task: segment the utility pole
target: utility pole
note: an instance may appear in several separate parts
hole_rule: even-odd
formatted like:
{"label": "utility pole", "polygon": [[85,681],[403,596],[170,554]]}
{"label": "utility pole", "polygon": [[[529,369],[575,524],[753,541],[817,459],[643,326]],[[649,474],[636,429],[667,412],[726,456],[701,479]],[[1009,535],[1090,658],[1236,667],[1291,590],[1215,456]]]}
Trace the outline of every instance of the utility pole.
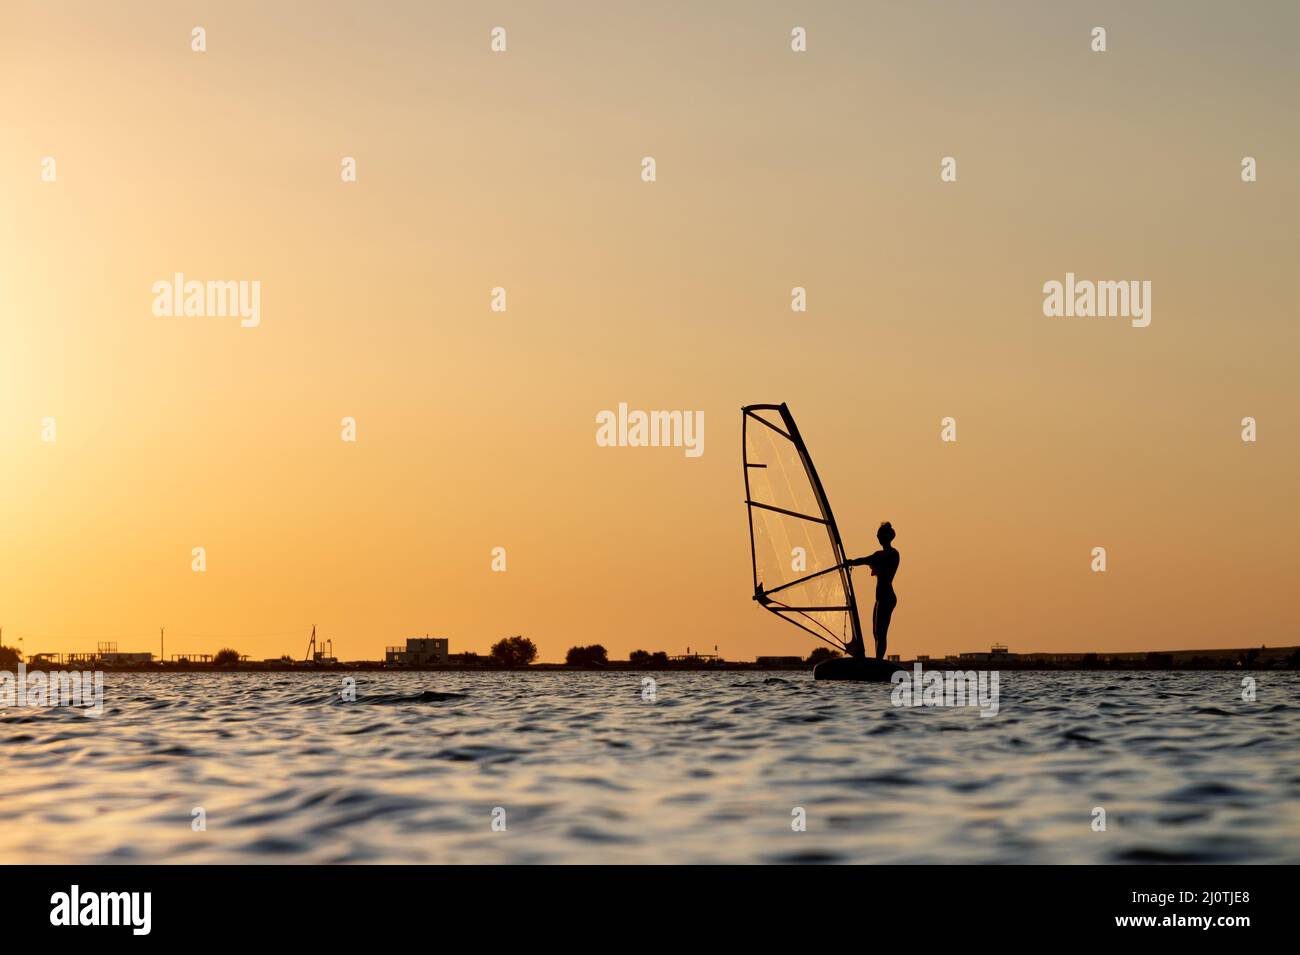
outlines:
{"label": "utility pole", "polygon": [[160,627],[160,662],[165,662],[165,628]]}

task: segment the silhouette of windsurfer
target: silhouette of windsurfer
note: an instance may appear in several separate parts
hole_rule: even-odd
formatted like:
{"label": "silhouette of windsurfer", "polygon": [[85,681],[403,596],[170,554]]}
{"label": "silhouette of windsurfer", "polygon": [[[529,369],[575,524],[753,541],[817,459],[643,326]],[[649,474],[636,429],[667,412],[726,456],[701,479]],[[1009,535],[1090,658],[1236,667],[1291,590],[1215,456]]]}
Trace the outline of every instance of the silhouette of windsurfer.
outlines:
{"label": "silhouette of windsurfer", "polygon": [[[868,556],[847,561],[849,566],[868,566],[876,579],[876,595],[872,621],[872,631],[875,643],[875,658],[879,660],[885,657],[888,630],[897,599],[893,586],[893,581],[899,565],[900,553],[891,545],[896,535],[890,522],[883,522],[877,532],[877,537],[882,549]],[[865,656],[865,648],[859,636],[847,647],[851,655],[860,658]]]}

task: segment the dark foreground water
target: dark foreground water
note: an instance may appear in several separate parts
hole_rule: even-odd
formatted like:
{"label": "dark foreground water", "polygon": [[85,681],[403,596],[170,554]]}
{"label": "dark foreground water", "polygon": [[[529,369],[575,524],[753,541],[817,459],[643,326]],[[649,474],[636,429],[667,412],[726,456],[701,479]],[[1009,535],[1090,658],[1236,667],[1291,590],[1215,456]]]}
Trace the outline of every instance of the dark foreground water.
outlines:
{"label": "dark foreground water", "polygon": [[[643,700],[643,673],[357,674],[357,702],[343,702],[339,676],[285,674],[109,675],[104,716],[94,720],[65,709],[0,709],[0,862],[1050,862],[1300,862],[1300,676],[1259,673],[1256,702],[1242,701],[1242,673],[1001,674],[1000,713],[983,719],[975,709],[901,709],[891,706],[889,686],[813,683],[809,674],[655,673],[655,701]],[[1097,807],[1106,812],[1106,831],[1092,829]],[[791,829],[802,808],[807,831]],[[207,829],[193,828],[200,807]]]}

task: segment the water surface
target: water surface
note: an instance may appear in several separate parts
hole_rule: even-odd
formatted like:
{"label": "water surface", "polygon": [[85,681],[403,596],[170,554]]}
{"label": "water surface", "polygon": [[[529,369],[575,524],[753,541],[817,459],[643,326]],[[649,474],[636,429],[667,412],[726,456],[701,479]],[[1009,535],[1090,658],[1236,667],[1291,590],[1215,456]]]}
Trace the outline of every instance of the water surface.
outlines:
{"label": "water surface", "polygon": [[[101,719],[62,709],[0,709],[0,862],[657,863],[867,862],[1091,863],[1096,862],[1300,862],[1300,674],[1257,672],[1258,700],[1242,702],[1241,672],[1198,673],[1001,673],[1000,715],[982,719],[974,709],[901,709],[891,706],[888,686],[814,683],[808,673],[655,673],[655,702],[644,701],[641,673],[357,673],[357,701],[341,700],[341,676],[317,674],[109,674]],[[1095,806],[1106,809],[1106,832],[1092,830]],[[806,814],[806,832],[791,830],[797,808]],[[194,831],[194,809],[202,807],[207,830]],[[504,810],[504,832],[491,828],[497,810]]]}

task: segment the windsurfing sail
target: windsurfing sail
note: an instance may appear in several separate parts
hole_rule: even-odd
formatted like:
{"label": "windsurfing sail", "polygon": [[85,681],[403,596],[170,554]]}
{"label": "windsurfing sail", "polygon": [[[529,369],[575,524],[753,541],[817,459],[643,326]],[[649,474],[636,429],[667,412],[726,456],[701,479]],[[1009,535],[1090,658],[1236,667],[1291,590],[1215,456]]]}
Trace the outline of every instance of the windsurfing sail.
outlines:
{"label": "windsurfing sail", "polygon": [[855,596],[839,533],[824,490],[800,433],[785,403],[753,405],[742,408],[743,460],[753,568],[754,599],[768,610],[842,651],[863,646]]}

